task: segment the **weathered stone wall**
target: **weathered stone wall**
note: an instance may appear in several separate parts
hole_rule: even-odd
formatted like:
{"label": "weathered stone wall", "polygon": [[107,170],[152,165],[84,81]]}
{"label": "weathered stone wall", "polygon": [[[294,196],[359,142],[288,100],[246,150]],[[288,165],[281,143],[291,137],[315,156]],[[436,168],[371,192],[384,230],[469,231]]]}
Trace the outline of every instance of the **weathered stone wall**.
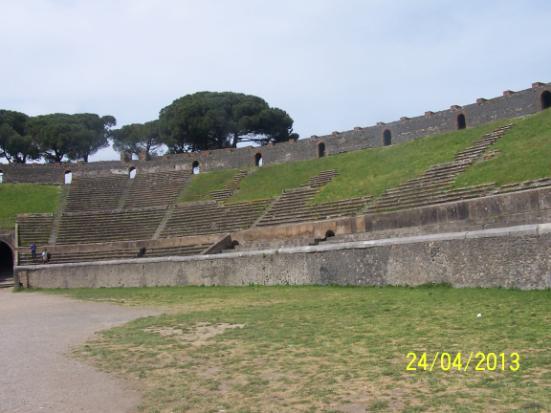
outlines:
{"label": "weathered stone wall", "polygon": [[54,288],[184,285],[311,284],[366,285],[417,285],[427,283],[449,283],[458,287],[500,287],[530,289],[551,288],[551,224],[539,224],[469,232],[462,232],[345,243],[318,246],[176,258],[125,260],[84,264],[67,264],[26,267],[18,267],[15,272],[19,282],[28,287]]}
{"label": "weathered stone wall", "polygon": [[532,114],[542,110],[541,98],[543,91],[551,91],[551,83],[533,83],[532,88],[517,92],[505,91],[503,96],[491,99],[478,99],[476,103],[461,107],[454,105],[450,109],[437,112],[427,112],[421,116],[410,118],[403,118],[398,121],[363,128],[359,127],[349,131],[339,132],[324,136],[305,139],[257,148],[252,147],[206,151],[198,153],[173,155],[146,161],[134,161],[128,162],[112,161],[55,165],[0,165],[5,182],[27,182],[61,184],[64,180],[63,175],[66,170],[71,170],[76,176],[84,174],[89,175],[126,174],[132,165],[140,171],[177,170],[186,169],[190,170],[194,161],[199,161],[202,171],[230,168],[246,168],[255,166],[255,154],[262,153],[263,165],[318,158],[318,144],[324,143],[327,155],[383,145],[383,134],[385,130],[391,131],[392,143],[400,143],[432,134],[452,131],[457,129],[457,117],[464,114],[468,128],[497,120]]}
{"label": "weathered stone wall", "polygon": [[368,237],[381,238],[388,236],[398,236],[404,233],[409,235],[418,234],[492,228],[525,224],[551,222],[551,188],[541,188],[441,204],[385,213],[361,215],[314,222],[297,223],[270,227],[257,227],[233,233],[232,237],[241,243],[253,243],[257,241],[277,240],[324,238],[327,231],[331,231],[338,236],[356,234],[364,240]]}

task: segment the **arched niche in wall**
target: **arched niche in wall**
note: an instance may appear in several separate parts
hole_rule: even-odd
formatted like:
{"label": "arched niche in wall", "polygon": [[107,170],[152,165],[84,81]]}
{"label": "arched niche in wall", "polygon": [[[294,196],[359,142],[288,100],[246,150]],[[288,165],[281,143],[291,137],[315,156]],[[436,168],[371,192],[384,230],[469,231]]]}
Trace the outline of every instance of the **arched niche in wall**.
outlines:
{"label": "arched niche in wall", "polygon": [[67,170],[66,170],[64,174],[64,181],[65,185],[70,185],[72,182],[73,177],[72,172],[73,171]]}
{"label": "arched niche in wall", "polygon": [[4,183],[4,174],[3,170],[0,169],[0,184]]}
{"label": "arched niche in wall", "polygon": [[197,160],[192,163],[192,174],[196,175],[200,173],[200,164]]}
{"label": "arched niche in wall", "polygon": [[262,155],[260,152],[255,154],[255,166],[260,167],[263,165],[263,160]]}
{"label": "arched niche in wall", "polygon": [[551,107],[551,92],[549,91],[544,91],[541,95],[540,97],[541,105],[542,110],[544,110]]}
{"label": "arched niche in wall", "polygon": [[320,158],[325,157],[326,153],[326,147],[324,142],[320,142],[318,145],[318,158]]}
{"label": "arched niche in wall", "polygon": [[12,250],[9,245],[2,241],[0,241],[0,281],[3,279],[13,277],[14,258],[14,254]]}
{"label": "arched niche in wall", "polygon": [[383,133],[383,144],[384,146],[388,146],[392,144],[392,135],[390,130],[389,129],[385,129]]}
{"label": "arched niche in wall", "polygon": [[134,166],[130,167],[128,171],[129,179],[135,179],[135,178],[137,174],[137,170]]}
{"label": "arched niche in wall", "polygon": [[456,121],[458,130],[465,129],[467,125],[465,115],[461,113],[461,114],[458,115]]}

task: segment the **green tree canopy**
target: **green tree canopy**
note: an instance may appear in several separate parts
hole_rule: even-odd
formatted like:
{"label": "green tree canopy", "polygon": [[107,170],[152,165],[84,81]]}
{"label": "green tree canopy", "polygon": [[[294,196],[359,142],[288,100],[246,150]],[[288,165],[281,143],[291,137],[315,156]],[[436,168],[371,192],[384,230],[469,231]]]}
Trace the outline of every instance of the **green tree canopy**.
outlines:
{"label": "green tree canopy", "polygon": [[163,144],[159,131],[158,121],[152,121],[142,124],[136,123],[123,126],[122,128],[114,130],[112,134],[115,151],[126,152],[133,154],[139,155],[143,152],[148,158],[157,155],[157,151]]}
{"label": "green tree canopy", "polygon": [[55,114],[43,115],[30,118],[28,125],[29,132],[45,160],[49,162],[60,162],[66,157],[71,160],[83,159],[87,163],[88,157],[102,148],[108,146],[108,140],[111,135],[111,127],[116,124],[115,118],[111,116],[101,117],[95,114],[82,113],[73,115],[57,113]]}
{"label": "green tree canopy", "polygon": [[284,111],[277,108],[271,108],[262,98],[255,96],[229,92],[198,92],[178,99],[160,111],[159,126],[162,139],[172,153],[232,147],[236,147],[239,142],[252,142],[264,145],[271,142],[280,142],[299,137],[292,133],[293,119]]}
{"label": "green tree canopy", "polygon": [[38,159],[40,155],[37,147],[28,134],[27,125],[29,117],[25,114],[20,112],[5,110],[0,110],[0,158],[4,158],[10,163],[24,163],[29,159]]}

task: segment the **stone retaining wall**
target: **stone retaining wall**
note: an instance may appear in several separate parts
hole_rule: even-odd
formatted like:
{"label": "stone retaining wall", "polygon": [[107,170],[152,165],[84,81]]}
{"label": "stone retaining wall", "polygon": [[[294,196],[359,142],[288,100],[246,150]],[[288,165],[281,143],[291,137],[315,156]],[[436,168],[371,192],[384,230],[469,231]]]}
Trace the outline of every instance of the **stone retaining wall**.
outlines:
{"label": "stone retaining wall", "polygon": [[459,232],[315,246],[201,256],[140,259],[101,262],[86,264],[63,264],[16,268],[16,278],[26,287],[48,288],[165,286],[170,285],[238,285],[259,284],[265,285],[294,284],[384,285],[417,285],[427,283],[448,283],[458,287],[499,287],[529,289],[551,288],[551,223],[466,232]]}

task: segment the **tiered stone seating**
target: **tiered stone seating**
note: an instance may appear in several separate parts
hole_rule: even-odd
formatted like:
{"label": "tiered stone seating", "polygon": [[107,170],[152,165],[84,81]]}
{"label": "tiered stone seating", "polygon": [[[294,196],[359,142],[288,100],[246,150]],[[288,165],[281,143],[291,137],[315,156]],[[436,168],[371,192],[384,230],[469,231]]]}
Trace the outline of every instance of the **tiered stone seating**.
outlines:
{"label": "tiered stone seating", "polygon": [[57,237],[57,244],[70,244],[104,242],[126,240],[144,240],[151,239],[166,212],[166,208],[150,208],[148,209],[117,211],[93,212],[74,214],[63,214],[60,224]]}
{"label": "tiered stone seating", "polygon": [[260,201],[245,202],[232,204],[225,206],[221,205],[214,201],[190,203],[179,205],[175,208],[161,235],[162,238],[180,236],[220,233],[236,231],[250,227],[261,215],[269,204],[270,200],[258,200]]}
{"label": "tiered stone seating", "polygon": [[513,192],[523,190],[538,188],[544,187],[551,186],[551,178],[540,178],[542,179],[531,180],[518,183],[508,184],[502,186],[495,190],[495,193],[502,194],[502,193]]}
{"label": "tiered stone seating", "polygon": [[[90,262],[110,260],[127,259],[137,258],[139,249],[132,250],[126,249],[115,249],[108,251],[67,252],[69,253],[59,252],[50,253],[51,257],[49,264],[56,264],[80,262]],[[200,254],[212,244],[194,244],[189,245],[170,247],[157,247],[147,248],[143,257],[147,258],[158,257],[195,255]],[[20,265],[34,265],[41,264],[40,256],[33,260],[30,253],[26,252],[19,252],[19,261]]]}
{"label": "tiered stone seating", "polygon": [[52,214],[36,214],[34,215],[19,215],[17,218],[19,241],[19,245],[23,247],[29,246],[33,242],[39,246],[48,243],[52,228],[54,218]]}
{"label": "tiered stone seating", "polygon": [[235,191],[239,188],[239,185],[242,179],[248,175],[248,171],[244,170],[240,170],[233,178],[231,182],[222,189],[220,190],[211,191],[210,196],[215,200],[219,202],[223,201],[231,197]]}
{"label": "tiered stone seating", "polygon": [[130,180],[127,175],[113,175],[105,177],[75,177],[72,182],[67,198],[65,210],[67,212],[113,210],[118,207],[125,192],[129,184]]}
{"label": "tiered stone seating", "polygon": [[169,205],[176,201],[180,192],[191,175],[189,171],[172,171],[149,173],[138,173],[135,178],[131,180],[130,186],[124,206],[125,209],[138,208]]}
{"label": "tiered stone seating", "polygon": [[319,220],[336,217],[353,215],[362,209],[370,199],[369,197],[362,197],[313,205],[312,201],[321,187],[331,181],[338,173],[333,170],[319,172],[321,173],[315,177],[311,178],[306,186],[290,190],[286,190],[272,205],[268,211],[259,221],[256,226],[266,226]]}
{"label": "tiered stone seating", "polygon": [[487,134],[470,147],[456,154],[454,161],[434,166],[417,178],[412,179],[397,187],[386,191],[367,208],[367,213],[383,212],[416,207],[484,196],[491,193],[496,189],[493,184],[465,188],[451,189],[450,186],[458,175],[463,172],[478,159],[482,158],[486,149],[504,135],[506,131],[510,129],[512,125],[506,125]]}

